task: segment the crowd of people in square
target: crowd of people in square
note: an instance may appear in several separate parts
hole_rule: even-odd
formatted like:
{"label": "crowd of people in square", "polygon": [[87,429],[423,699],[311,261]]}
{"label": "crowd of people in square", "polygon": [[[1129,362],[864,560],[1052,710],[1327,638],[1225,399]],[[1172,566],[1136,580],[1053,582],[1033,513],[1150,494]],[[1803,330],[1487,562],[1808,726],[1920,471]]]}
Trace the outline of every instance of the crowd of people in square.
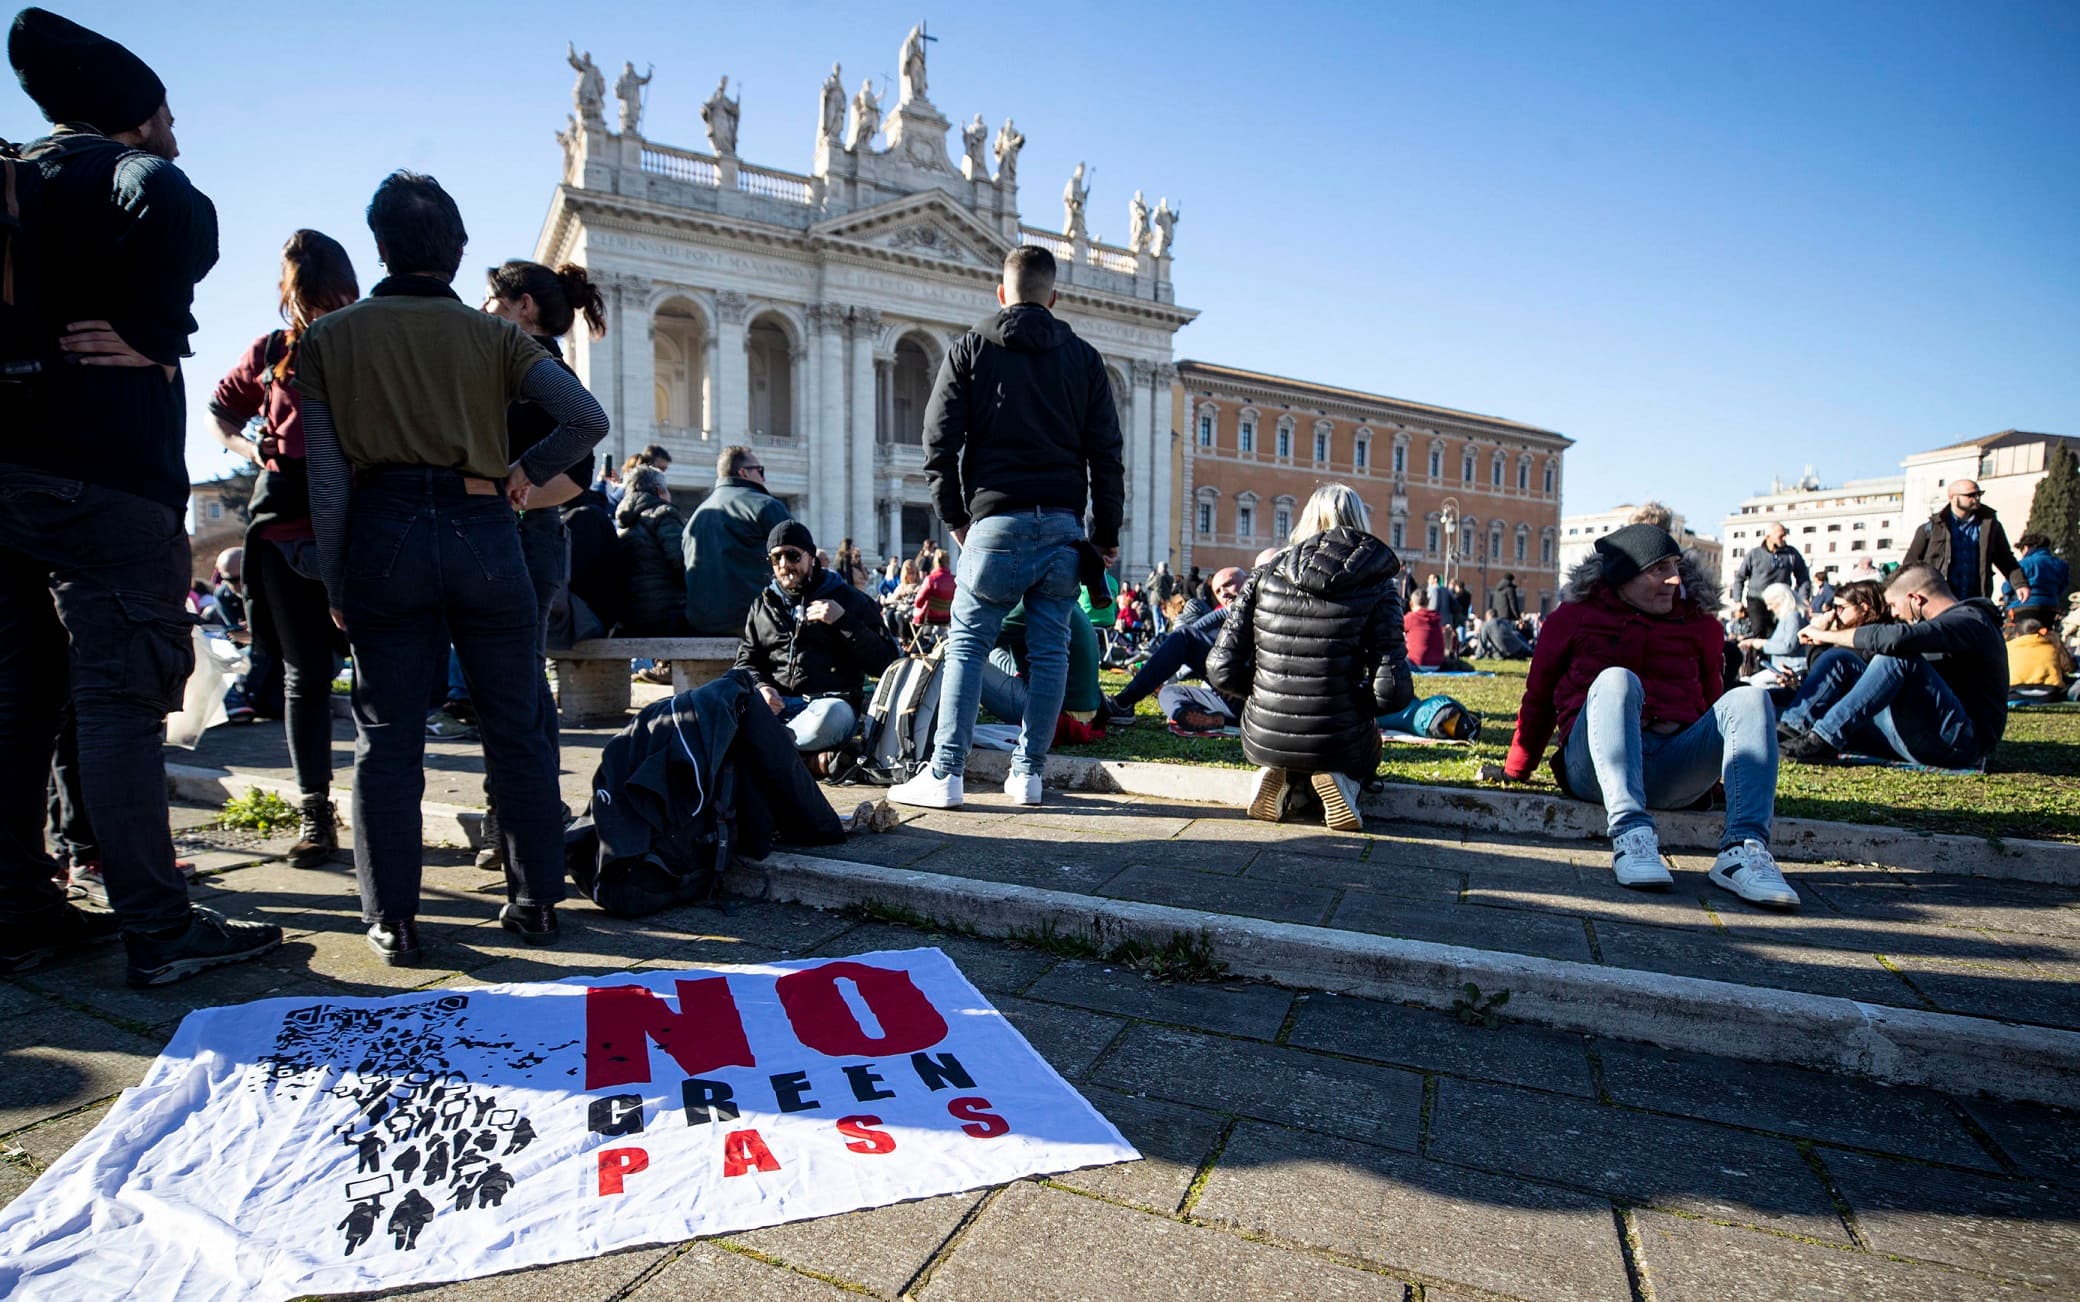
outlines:
{"label": "crowd of people in square", "polygon": [[[1973,482],[1956,480],[1895,573],[1814,574],[1779,526],[1731,574],[1734,608],[1654,505],[1599,540],[1542,618],[1509,574],[1477,600],[1461,574],[1416,574],[1377,533],[1358,491],[1321,484],[1283,541],[1245,567],[1116,575],[1126,495],[1117,409],[1099,353],[1054,312],[1056,265],[1046,247],[1020,244],[1005,257],[995,310],[948,351],[924,417],[925,467],[937,519],[952,543],[870,561],[849,537],[825,547],[770,489],[755,445],[726,445],[691,511],[675,500],[667,448],[596,463],[608,417],[561,355],[569,331],[605,332],[602,298],[582,267],[509,260],[489,268],[475,306],[455,288],[468,238],[459,207],[434,178],[402,170],[381,181],[365,214],[386,274],[364,296],[345,248],[316,230],[296,230],[281,248],[280,321],[229,362],[208,404],[219,443],[257,468],[245,545],[219,558],[216,586],[190,589],[183,375],[194,286],[216,261],[216,210],[181,172],[165,86],[121,44],[35,8],[10,30],[9,60],[54,127],[22,155],[38,181],[36,309],[10,346],[34,364],[0,391],[14,439],[0,468],[0,972],[120,938],[134,984],[160,984],[270,951],[282,930],[191,903],[169,833],[162,736],[190,674],[198,618],[238,630],[274,666],[302,824],[289,862],[318,869],[339,850],[331,764],[333,680],[350,662],[355,745],[352,850],[369,945],[389,964],[418,962],[426,740],[474,735],[484,747],[487,816],[483,865],[505,874],[501,925],[531,945],[557,941],[573,829],[610,840],[628,833],[565,808],[548,652],[589,638],[731,638],[738,648],[722,692],[641,716],[601,768],[632,769],[665,725],[756,735],[767,785],[870,773],[882,690],[898,677],[930,685],[902,708],[930,722],[883,780],[897,805],[958,810],[984,710],[1004,729],[1009,800],[1040,805],[1049,749],[1131,723],[1143,701],[1194,678],[1192,729],[1233,726],[1255,772],[1246,813],[1357,831],[1388,729],[1418,705],[1414,677],[1496,658],[1530,660],[1503,776],[1522,783],[1544,764],[1564,794],[1605,808],[1617,882],[1642,890],[1670,885],[1653,813],[1724,802],[1724,833],[1708,879],[1758,906],[1799,903],[1769,849],[1779,766],[1863,757],[1945,770],[1985,766],[2012,705],[2065,696],[2074,676],[2067,565],[2040,534],[2009,540]],[[670,883],[618,895],[629,910],[683,898]],[[83,909],[69,888],[92,880],[109,910]],[[1110,696],[1099,685],[1105,665],[1136,667]]]}

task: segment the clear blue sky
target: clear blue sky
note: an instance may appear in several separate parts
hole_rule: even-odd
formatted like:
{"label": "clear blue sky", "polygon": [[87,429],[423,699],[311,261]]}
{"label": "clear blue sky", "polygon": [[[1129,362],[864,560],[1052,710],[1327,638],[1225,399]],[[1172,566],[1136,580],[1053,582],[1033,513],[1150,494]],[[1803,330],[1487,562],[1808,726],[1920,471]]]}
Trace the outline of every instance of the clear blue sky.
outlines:
{"label": "clear blue sky", "polygon": [[[221,208],[224,258],[199,291],[190,458],[199,475],[219,463],[199,424],[202,397],[244,344],[272,324],[277,250],[291,228],[313,225],[347,242],[367,287],[379,274],[361,213],[379,177],[399,165],[433,172],[458,196],[473,237],[464,272],[531,250],[559,168],[553,135],[569,110],[568,38],[614,74],[624,58],[657,65],[645,134],[705,149],[697,107],[724,72],[743,90],[742,154],[757,163],[807,170],[819,82],[832,62],[892,82],[901,37],[917,17],[931,21],[931,97],[953,119],[1015,117],[1029,142],[1020,164],[1027,220],[1057,226],[1060,182],[1080,158],[1093,166],[1092,228],[1120,239],[1134,188],[1179,203],[1177,294],[1205,315],[1178,336],[1177,353],[1516,418],[1573,435],[1565,508],[1577,512],[1657,494],[1709,528],[1737,498],[1809,463],[1827,480],[1887,473],[1904,453],[2011,426],[2080,434],[2080,5],[2067,2],[1612,4],[965,4],[938,12],[781,2],[747,5],[370,2],[346,6],[84,2],[54,7],[131,44],[168,82],[187,170]],[[0,91],[0,136],[34,134],[34,107]]]}

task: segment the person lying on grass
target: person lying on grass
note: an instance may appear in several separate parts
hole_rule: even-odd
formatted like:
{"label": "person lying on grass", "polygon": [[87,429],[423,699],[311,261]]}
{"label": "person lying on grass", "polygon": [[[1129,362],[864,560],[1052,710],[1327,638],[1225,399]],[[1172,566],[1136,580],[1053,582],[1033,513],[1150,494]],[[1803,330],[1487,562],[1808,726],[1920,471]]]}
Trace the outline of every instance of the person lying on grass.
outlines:
{"label": "person lying on grass", "polygon": [[1791,909],[1800,902],[1769,851],[1778,765],[1773,706],[1761,687],[1722,688],[1724,633],[1713,613],[1719,606],[1718,587],[1696,567],[1666,530],[1635,523],[1597,540],[1594,551],[1569,574],[1561,605],[1546,619],[1537,642],[1504,771],[1508,780],[1525,781],[1555,735],[1560,739],[1550,765],[1562,789],[1575,798],[1600,802],[1606,808],[1616,881],[1629,888],[1662,889],[1672,884],[1650,810],[1694,806],[1723,781],[1727,806],[1725,828],[1709,880],[1755,904]]}

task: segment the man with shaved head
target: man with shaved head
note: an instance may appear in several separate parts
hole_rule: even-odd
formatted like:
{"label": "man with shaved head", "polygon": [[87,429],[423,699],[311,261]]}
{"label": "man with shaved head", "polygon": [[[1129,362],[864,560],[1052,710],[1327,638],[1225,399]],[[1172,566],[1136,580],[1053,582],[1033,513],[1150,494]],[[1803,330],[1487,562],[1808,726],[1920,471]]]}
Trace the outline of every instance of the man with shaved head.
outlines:
{"label": "man with shaved head", "polygon": [[1105,701],[1104,710],[1109,720],[1130,721],[1139,701],[1154,693],[1173,678],[1180,669],[1189,669],[1193,675],[1204,679],[1207,659],[1227,617],[1228,611],[1248,574],[1239,567],[1226,567],[1212,575],[1211,585],[1219,607],[1189,622],[1183,622],[1154,645],[1148,657],[1125,688]]}
{"label": "man with shaved head", "polygon": [[1776,619],[1762,596],[1770,586],[1780,583],[1790,588],[1802,603],[1810,599],[1810,574],[1804,556],[1788,541],[1787,530],[1781,523],[1772,522],[1766,527],[1762,545],[1745,551],[1732,577],[1732,593],[1735,599],[1744,601],[1752,636],[1765,639],[1774,631]]}
{"label": "man with shaved head", "polygon": [[1957,479],[1947,485],[1947,505],[1918,527],[1903,559],[1903,566],[1927,565],[1943,576],[1957,600],[1993,597],[1992,576],[1997,572],[2013,586],[2019,604],[2029,605],[2028,581],[1994,509],[1984,505],[1982,488],[1974,479]]}

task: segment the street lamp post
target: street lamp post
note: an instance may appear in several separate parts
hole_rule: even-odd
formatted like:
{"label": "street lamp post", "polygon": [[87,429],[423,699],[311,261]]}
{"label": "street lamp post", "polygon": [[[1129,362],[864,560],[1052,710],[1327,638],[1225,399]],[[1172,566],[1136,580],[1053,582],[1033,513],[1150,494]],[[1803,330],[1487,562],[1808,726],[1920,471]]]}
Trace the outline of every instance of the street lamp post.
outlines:
{"label": "street lamp post", "polygon": [[1440,523],[1443,531],[1444,555],[1441,582],[1448,588],[1456,573],[1457,566],[1459,506],[1455,497],[1447,497],[1441,505]]}

